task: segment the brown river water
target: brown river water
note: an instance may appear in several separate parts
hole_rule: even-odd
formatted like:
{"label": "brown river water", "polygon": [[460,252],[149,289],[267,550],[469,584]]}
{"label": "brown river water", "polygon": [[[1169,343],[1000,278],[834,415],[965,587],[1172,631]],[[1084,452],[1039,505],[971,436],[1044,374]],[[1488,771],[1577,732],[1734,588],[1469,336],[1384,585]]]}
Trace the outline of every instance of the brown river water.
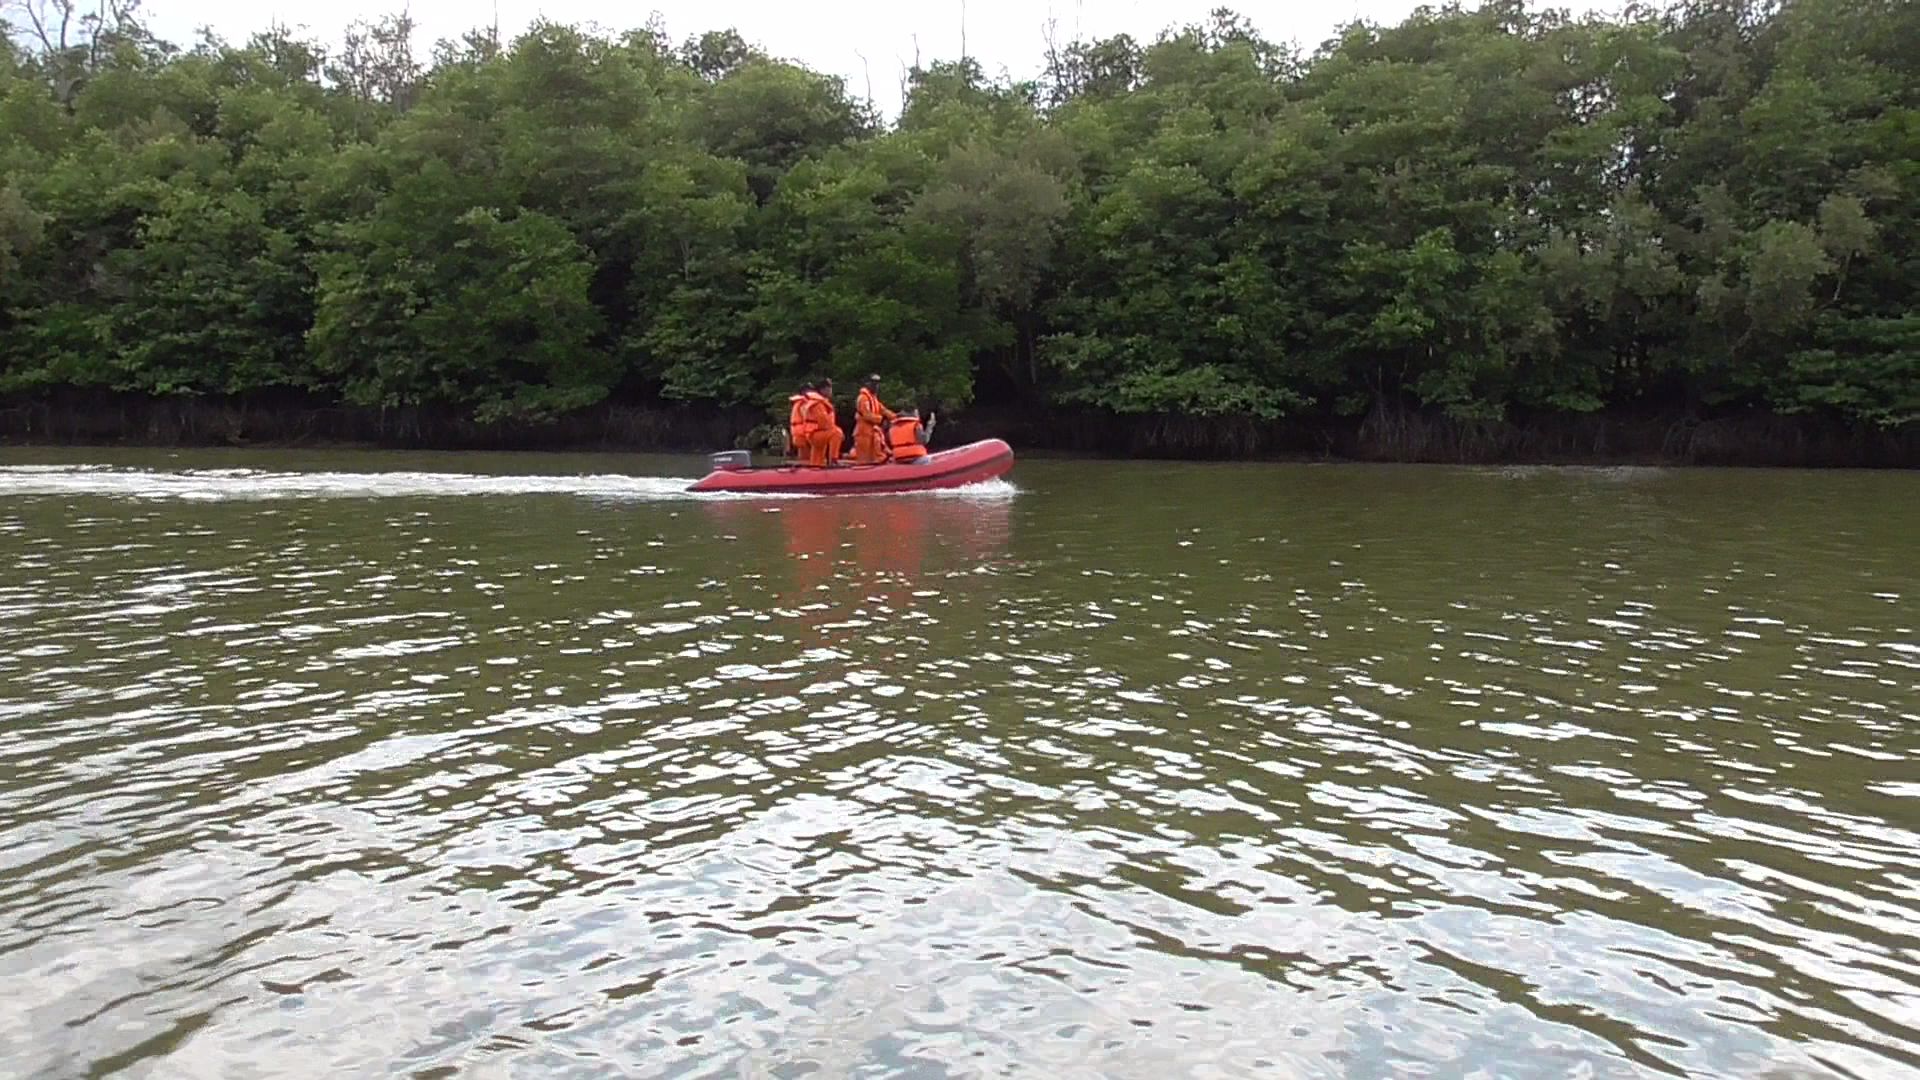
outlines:
{"label": "brown river water", "polygon": [[1920,1076],[1920,474],[1021,461],[1007,481],[960,493],[850,498],[686,497],[699,458],[12,450],[0,458],[0,1073],[8,1076],[1879,1077]]}

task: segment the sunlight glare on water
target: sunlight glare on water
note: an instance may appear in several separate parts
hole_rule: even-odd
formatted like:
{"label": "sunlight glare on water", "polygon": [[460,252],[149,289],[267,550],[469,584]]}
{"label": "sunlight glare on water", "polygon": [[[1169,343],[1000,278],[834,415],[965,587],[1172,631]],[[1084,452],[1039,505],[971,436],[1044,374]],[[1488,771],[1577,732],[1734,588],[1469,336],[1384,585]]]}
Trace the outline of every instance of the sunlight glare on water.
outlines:
{"label": "sunlight glare on water", "polygon": [[1008,481],[942,496],[754,498],[688,496],[699,459],[99,452],[11,454],[0,470],[0,1053],[8,1075],[753,1075],[1885,1077],[1920,1073],[1920,479],[1904,474],[1022,462]]}

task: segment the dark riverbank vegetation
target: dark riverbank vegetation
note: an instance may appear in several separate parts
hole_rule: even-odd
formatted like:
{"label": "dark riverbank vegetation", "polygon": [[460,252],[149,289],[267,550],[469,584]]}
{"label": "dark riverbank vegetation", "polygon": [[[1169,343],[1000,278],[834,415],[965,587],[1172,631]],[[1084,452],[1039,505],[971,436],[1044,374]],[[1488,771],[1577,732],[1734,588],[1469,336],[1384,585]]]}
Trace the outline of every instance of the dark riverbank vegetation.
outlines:
{"label": "dark riverbank vegetation", "polygon": [[1581,18],[1507,2],[1423,10],[1393,28],[1356,23],[1304,54],[1226,12],[1151,41],[1046,39],[1044,73],[1032,83],[991,77],[973,60],[930,62],[905,73],[902,115],[888,123],[839,81],[769,56],[730,30],[676,42],[654,26],[611,36],[541,23],[513,41],[479,30],[420,54],[404,15],[354,27],[336,50],[284,31],[183,47],[154,39],[127,0],[0,0],[0,436],[17,439],[357,440],[446,444],[708,446],[779,414],[799,377],[883,372],[893,399],[940,407],[946,433],[1001,433],[1025,446],[1196,456],[1296,452],[1434,460],[1609,458],[1920,465],[1920,6],[1905,0],[1715,1]]}

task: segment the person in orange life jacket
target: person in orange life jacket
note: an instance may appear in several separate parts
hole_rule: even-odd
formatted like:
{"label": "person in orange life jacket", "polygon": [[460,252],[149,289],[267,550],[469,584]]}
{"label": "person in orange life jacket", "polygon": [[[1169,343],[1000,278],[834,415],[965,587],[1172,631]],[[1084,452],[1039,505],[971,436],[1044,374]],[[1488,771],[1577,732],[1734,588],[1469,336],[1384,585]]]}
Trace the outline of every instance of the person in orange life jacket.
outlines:
{"label": "person in orange life jacket", "polygon": [[924,443],[924,429],[916,412],[910,410],[896,414],[889,423],[887,431],[889,457],[895,463],[914,463],[925,459],[929,455]]}
{"label": "person in orange life jacket", "polygon": [[854,464],[876,464],[887,460],[887,447],[886,426],[894,420],[896,414],[879,400],[876,389],[881,377],[873,373],[866,379],[857,396],[853,448]]}
{"label": "person in orange life jacket", "polygon": [[832,384],[831,379],[822,379],[808,397],[807,419],[812,423],[809,464],[816,466],[838,464],[845,439],[844,433],[838,425],[836,412],[831,400]]}
{"label": "person in orange life jacket", "polygon": [[788,434],[788,458],[805,459],[811,451],[813,424],[809,416],[809,396],[815,390],[812,382],[802,382],[797,393],[790,396],[790,412]]}

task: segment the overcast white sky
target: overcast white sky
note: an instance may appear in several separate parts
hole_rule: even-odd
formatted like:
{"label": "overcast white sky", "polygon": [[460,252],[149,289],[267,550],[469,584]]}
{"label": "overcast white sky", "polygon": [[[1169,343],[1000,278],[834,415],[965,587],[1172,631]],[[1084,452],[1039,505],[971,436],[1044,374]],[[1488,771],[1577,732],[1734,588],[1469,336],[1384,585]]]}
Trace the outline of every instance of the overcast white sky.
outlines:
{"label": "overcast white sky", "polygon": [[[732,27],[767,51],[844,78],[853,95],[865,96],[870,78],[874,102],[889,118],[897,114],[902,67],[913,63],[916,35],[923,60],[952,59],[961,54],[961,0],[933,0],[927,3],[850,0],[838,3],[759,0],[656,0],[625,4],[609,0],[498,0],[498,16],[503,36],[515,36],[537,17],[618,31],[643,25],[657,9],[674,41],[705,30]],[[1064,40],[1126,32],[1145,43],[1167,26],[1201,21],[1223,0],[966,0],[966,51],[994,76],[1004,69],[1016,79],[1036,75],[1043,52],[1043,25],[1053,17]],[[146,0],[150,26],[164,38],[188,45],[203,24],[236,43],[276,21],[301,28],[326,43],[337,43],[346,24],[408,6],[420,29],[415,51],[424,60],[435,40],[493,20],[492,0],[341,0],[323,5],[284,0]],[[1417,6],[1416,0],[1323,0],[1319,2],[1269,2],[1227,4],[1248,17],[1269,40],[1294,41],[1309,52],[1342,23],[1358,17],[1384,23],[1398,22]],[[1556,6],[1616,9],[1620,4],[1569,0]]]}

